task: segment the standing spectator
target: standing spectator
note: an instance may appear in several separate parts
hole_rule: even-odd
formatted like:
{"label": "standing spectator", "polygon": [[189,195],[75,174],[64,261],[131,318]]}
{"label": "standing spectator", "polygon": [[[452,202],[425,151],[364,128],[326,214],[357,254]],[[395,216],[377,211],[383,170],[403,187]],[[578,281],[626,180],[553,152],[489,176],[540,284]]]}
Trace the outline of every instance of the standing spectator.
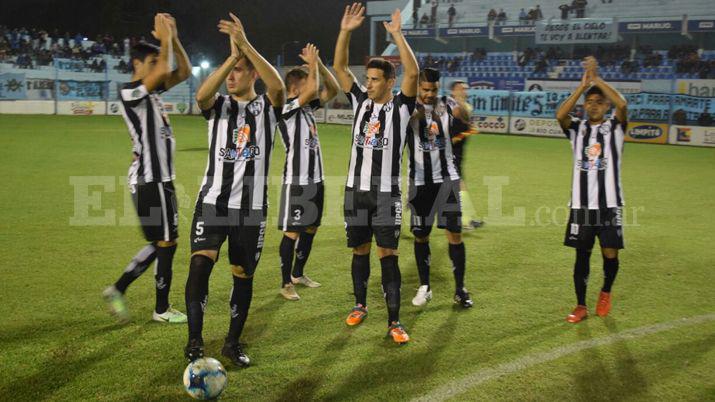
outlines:
{"label": "standing spectator", "polygon": [[529,25],[533,25],[536,19],[536,12],[534,8],[532,8],[528,11],[527,16],[527,20]]}
{"label": "standing spectator", "polygon": [[527,17],[527,13],[526,13],[524,8],[521,8],[519,15],[519,19],[520,25],[526,25],[528,21]]}
{"label": "standing spectator", "polygon": [[436,26],[437,20],[438,4],[439,4],[437,0],[432,0],[431,4],[431,8],[430,23],[433,27]]}
{"label": "standing spectator", "polygon": [[576,14],[576,18],[585,18],[585,9],[588,3],[587,0],[573,0],[572,4],[572,8],[575,10]]}
{"label": "standing spectator", "polygon": [[487,19],[488,23],[492,23],[496,21],[497,15],[496,11],[493,9],[492,9],[488,12]]}
{"label": "standing spectator", "polygon": [[451,3],[449,8],[448,11],[448,27],[452,28],[456,15],[456,8],[455,8],[453,3]]}
{"label": "standing spectator", "polygon": [[535,14],[535,20],[542,20],[543,18],[543,14],[541,8],[540,10],[540,5],[536,5]]}
{"label": "standing spectator", "polygon": [[497,24],[500,25],[504,25],[507,19],[507,16],[504,10],[502,9],[500,9],[500,11],[497,17]]}
{"label": "standing spectator", "polygon": [[419,18],[418,9],[415,7],[413,7],[412,16],[413,27],[418,28],[419,26]]}
{"label": "standing spectator", "polygon": [[425,12],[421,18],[420,20],[421,26],[425,26],[426,27],[429,23],[429,18],[426,12]]}
{"label": "standing spectator", "polygon": [[568,19],[568,15],[571,10],[571,8],[566,2],[558,7],[561,12],[561,18],[562,20],[566,20]]}

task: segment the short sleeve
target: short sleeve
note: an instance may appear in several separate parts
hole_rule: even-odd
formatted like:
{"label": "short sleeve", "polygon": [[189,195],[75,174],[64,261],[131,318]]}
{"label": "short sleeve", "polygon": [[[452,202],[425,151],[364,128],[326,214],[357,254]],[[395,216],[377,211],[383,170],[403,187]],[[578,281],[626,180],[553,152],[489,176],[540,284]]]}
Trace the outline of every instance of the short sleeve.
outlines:
{"label": "short sleeve", "polygon": [[565,136],[570,140],[572,139],[573,134],[574,134],[579,131],[578,130],[581,123],[581,119],[571,116],[569,116],[571,120],[571,122],[568,128],[564,129],[562,127],[562,130]]}
{"label": "short sleeve", "polygon": [[359,104],[364,101],[367,97],[367,90],[356,82],[354,81],[349,93],[347,91],[346,95],[351,105],[354,113],[355,112]]}
{"label": "short sleeve", "polygon": [[309,104],[310,108],[314,111],[319,109],[322,107],[321,102],[319,98],[314,98]]}
{"label": "short sleeve", "polygon": [[206,110],[201,110],[202,115],[206,120],[210,120],[218,115],[220,118],[223,103],[225,98],[216,93],[214,96],[214,103],[212,107]]}
{"label": "short sleeve", "polygon": [[145,85],[140,81],[135,81],[123,85],[119,92],[120,94],[120,98],[127,106],[132,107],[136,106],[138,104],[145,98],[149,95],[149,93]]}
{"label": "short sleeve", "polygon": [[400,91],[397,95],[396,97],[398,98],[400,104],[403,105],[407,106],[410,115],[414,112],[416,104],[416,96],[410,97],[409,97],[405,95]]}
{"label": "short sleeve", "polygon": [[281,117],[283,107],[281,106],[274,106],[271,102],[267,94],[267,93],[262,95],[264,102],[265,107],[271,107],[271,109],[273,113],[276,120],[279,120]]}
{"label": "short sleeve", "polygon": [[286,103],[283,106],[281,114],[281,118],[288,119],[294,115],[301,109],[299,98],[295,97],[297,98],[292,98],[288,99]]}
{"label": "short sleeve", "polygon": [[627,129],[627,121],[625,121],[621,122],[617,117],[615,113],[614,113],[612,117],[612,125],[613,127],[620,126],[623,131],[625,132]]}

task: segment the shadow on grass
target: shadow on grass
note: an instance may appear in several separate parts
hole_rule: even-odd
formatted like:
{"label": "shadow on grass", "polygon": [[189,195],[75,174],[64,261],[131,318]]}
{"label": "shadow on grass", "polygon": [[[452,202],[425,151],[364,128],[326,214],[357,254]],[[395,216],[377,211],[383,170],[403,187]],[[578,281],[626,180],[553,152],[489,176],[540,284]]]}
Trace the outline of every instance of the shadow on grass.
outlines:
{"label": "shadow on grass", "polygon": [[[363,358],[369,360],[355,366],[352,372],[346,375],[344,381],[335,387],[335,391],[321,399],[334,400],[344,400],[355,399],[356,395],[370,399],[370,397],[361,393],[367,390],[377,391],[384,390],[393,391],[397,385],[411,384],[416,387],[425,379],[431,376],[435,371],[435,367],[446,347],[451,344],[458,320],[457,314],[451,314],[434,333],[421,349],[415,353],[408,353],[408,350],[395,350],[399,348],[406,348],[415,347],[411,344],[396,346],[391,339],[386,338],[381,346],[375,348],[384,350],[384,357],[379,360],[374,357],[381,353],[365,353]],[[403,387],[402,392],[407,391]],[[402,398],[409,395],[401,395]]]}
{"label": "shadow on grass", "polygon": [[32,375],[19,378],[3,386],[0,390],[3,399],[16,401],[25,400],[37,401],[47,399],[54,393],[85,373],[91,371],[95,365],[107,359],[116,358],[116,352],[126,346],[128,341],[136,338],[143,328],[137,327],[113,341],[86,354],[82,354],[83,344],[90,342],[90,337],[95,335],[100,336],[106,332],[107,328],[100,328],[82,337],[82,342],[73,339],[47,352],[50,358],[43,362],[39,371]]}

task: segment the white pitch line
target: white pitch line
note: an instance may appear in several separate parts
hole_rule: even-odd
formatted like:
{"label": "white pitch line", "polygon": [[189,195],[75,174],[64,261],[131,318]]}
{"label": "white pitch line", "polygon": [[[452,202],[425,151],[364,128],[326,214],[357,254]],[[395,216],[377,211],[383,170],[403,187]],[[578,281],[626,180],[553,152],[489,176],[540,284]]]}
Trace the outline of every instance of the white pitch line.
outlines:
{"label": "white pitch line", "polygon": [[451,382],[433,390],[429,393],[420,397],[412,399],[413,402],[422,401],[442,401],[455,397],[484,382],[537,365],[555,360],[570,354],[600,346],[607,345],[624,340],[637,338],[686,326],[694,325],[715,320],[715,314],[707,314],[627,330],[600,338],[582,341],[567,345],[558,347],[549,351],[528,355],[492,368],[481,369],[463,378]]}

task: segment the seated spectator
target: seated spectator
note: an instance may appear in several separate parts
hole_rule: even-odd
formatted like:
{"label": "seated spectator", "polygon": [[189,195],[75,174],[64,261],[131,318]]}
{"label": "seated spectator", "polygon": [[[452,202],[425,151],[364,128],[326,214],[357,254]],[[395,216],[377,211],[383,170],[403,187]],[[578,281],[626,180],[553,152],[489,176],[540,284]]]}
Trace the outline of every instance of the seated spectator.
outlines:
{"label": "seated spectator", "polygon": [[675,125],[687,125],[687,113],[682,109],[678,109],[673,113],[673,117],[672,120]]}
{"label": "seated spectator", "polygon": [[427,26],[429,23],[429,17],[426,12],[425,12],[421,18],[420,21],[421,26]]}

